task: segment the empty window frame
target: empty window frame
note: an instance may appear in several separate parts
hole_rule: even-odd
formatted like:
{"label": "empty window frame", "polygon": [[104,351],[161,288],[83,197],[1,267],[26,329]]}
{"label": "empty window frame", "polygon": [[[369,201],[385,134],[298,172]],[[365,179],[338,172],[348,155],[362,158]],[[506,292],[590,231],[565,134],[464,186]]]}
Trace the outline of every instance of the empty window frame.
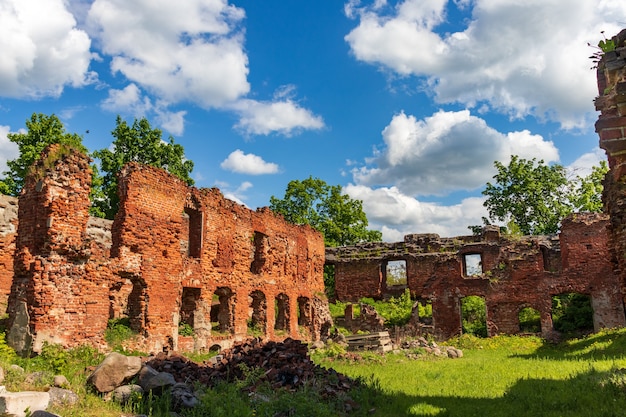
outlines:
{"label": "empty window frame", "polygon": [[474,277],[479,276],[483,274],[482,259],[482,255],[479,253],[475,253],[471,254],[467,254],[463,255],[463,262],[464,276],[469,277]]}

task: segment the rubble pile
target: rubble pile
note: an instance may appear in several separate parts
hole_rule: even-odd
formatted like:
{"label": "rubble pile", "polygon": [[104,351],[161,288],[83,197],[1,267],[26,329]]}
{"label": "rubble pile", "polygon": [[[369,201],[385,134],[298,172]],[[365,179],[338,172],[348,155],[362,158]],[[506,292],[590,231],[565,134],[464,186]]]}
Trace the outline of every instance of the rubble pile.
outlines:
{"label": "rubble pile", "polygon": [[282,388],[290,390],[295,390],[307,383],[319,387],[324,395],[335,395],[341,392],[346,392],[355,386],[356,382],[332,369],[325,369],[313,363],[309,357],[307,345],[297,340],[289,338],[281,342],[262,342],[258,339],[253,339],[237,345],[230,349],[224,351],[209,363],[198,364],[182,356],[174,354],[170,355],[162,353],[151,358],[145,363],[157,371],[171,373],[177,382],[191,383],[196,382],[209,386],[213,386],[220,382],[229,382],[246,380],[252,371],[262,369],[263,373],[256,374],[259,378],[250,378],[251,386],[246,388],[252,391],[260,384],[267,382],[275,389]]}

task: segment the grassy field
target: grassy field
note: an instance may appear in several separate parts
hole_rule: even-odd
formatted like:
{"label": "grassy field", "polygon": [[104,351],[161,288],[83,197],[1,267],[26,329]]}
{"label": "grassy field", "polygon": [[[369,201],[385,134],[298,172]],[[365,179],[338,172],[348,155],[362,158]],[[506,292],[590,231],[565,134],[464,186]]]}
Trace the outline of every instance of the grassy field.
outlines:
{"label": "grassy field", "polygon": [[[262,386],[255,397],[246,388],[249,380],[202,390],[201,407],[183,412],[180,416],[268,417],[285,416],[311,417],[340,416],[362,417],[369,416],[447,416],[451,417],[492,416],[560,416],[626,416],[626,329],[608,331],[555,345],[547,343],[536,337],[498,337],[483,339],[468,335],[446,342],[463,350],[464,357],[456,359],[437,357],[420,350],[385,354],[367,353],[346,353],[344,348],[334,345],[311,353],[315,362],[362,381],[364,385],[350,393],[350,397],[336,397],[330,403],[323,390],[306,389],[296,392],[285,392]],[[10,391],[29,389],[40,390],[50,385],[53,375],[60,373],[68,376],[71,389],[80,395],[81,401],[73,407],[62,407],[51,410],[65,417],[117,417],[139,412],[152,417],[169,416],[168,406],[150,402],[124,408],[102,399],[86,389],[87,366],[99,363],[103,356],[88,348],[63,351],[57,346],[48,346],[40,356],[32,359],[19,359],[5,343],[0,343],[0,364],[6,371],[5,384]],[[26,384],[25,376],[30,372],[43,370],[41,380]],[[25,368],[26,373],[17,373],[9,366],[14,362]],[[247,379],[253,380],[265,373],[252,369]],[[352,411],[344,412],[346,404],[351,405]]]}
{"label": "grassy field", "polygon": [[371,415],[382,416],[448,416],[452,417],[489,416],[590,416],[626,416],[626,330],[602,332],[586,338],[571,340],[555,346],[533,337],[499,337],[484,339],[467,336],[447,342],[464,350],[464,357],[459,359],[438,358],[424,355],[417,359],[410,359],[404,354],[388,354],[381,357],[370,354],[361,360],[339,359],[328,352],[315,354],[315,360],[324,366],[333,368],[352,377],[365,379],[371,390],[370,400],[377,410]]}

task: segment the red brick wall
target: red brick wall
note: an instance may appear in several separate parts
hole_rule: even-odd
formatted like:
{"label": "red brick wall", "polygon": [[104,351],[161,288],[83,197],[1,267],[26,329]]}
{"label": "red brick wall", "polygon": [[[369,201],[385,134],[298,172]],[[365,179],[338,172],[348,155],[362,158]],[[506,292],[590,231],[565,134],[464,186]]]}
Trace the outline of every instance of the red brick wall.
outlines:
{"label": "red brick wall", "polygon": [[[91,174],[88,157],[77,152],[61,152],[62,148],[55,146],[46,151],[27,180],[19,202],[17,238],[11,229],[11,220],[0,227],[0,245],[4,245],[4,284],[12,282],[9,299],[9,343],[22,353],[40,350],[44,342],[73,346],[86,343],[105,348],[104,335],[109,318],[129,317],[132,328],[139,333],[132,347],[148,351],[167,349],[203,349],[218,343],[224,345],[249,337],[248,321],[252,307],[251,293],[263,299],[255,303],[256,317],[263,317],[261,337],[276,339],[287,337],[318,339],[328,332],[331,323],[323,285],[324,246],[321,234],[308,227],[290,225],[267,209],[252,211],[223,197],[217,189],[194,189],[162,170],[131,163],[120,172],[120,209],[113,223],[88,217]],[[194,337],[178,337],[181,315],[194,329]],[[276,330],[274,321],[279,316],[289,318],[288,328]],[[224,324],[220,332],[212,330],[212,310]],[[220,310],[215,307],[220,297],[230,300]],[[0,201],[0,208],[9,213],[11,206]],[[281,299],[279,312],[274,311],[277,299]]]}
{"label": "red brick wall", "polygon": [[[464,297],[472,295],[484,297],[486,303],[488,332],[491,336],[500,333],[514,334],[520,332],[519,313],[523,307],[532,307],[540,312],[542,320],[542,332],[546,337],[552,333],[551,304],[552,295],[573,292],[591,295],[594,312],[594,325],[596,329],[626,325],[624,310],[620,297],[621,288],[619,276],[614,273],[608,250],[608,216],[595,214],[576,214],[564,220],[559,240],[541,236],[516,239],[494,238],[492,229],[488,236],[478,237],[437,238],[430,236],[427,246],[412,234],[406,237],[404,242],[389,244],[385,243],[326,249],[327,262],[334,264],[337,296],[342,301],[356,301],[362,297],[384,298],[385,294],[381,289],[380,267],[387,259],[406,259],[408,288],[414,298],[431,299],[433,309],[433,324],[437,335],[445,338],[461,333],[460,301]],[[463,271],[463,258],[464,254],[482,254],[483,275],[468,278]],[[555,270],[551,270],[555,259],[560,259],[562,264]]]}

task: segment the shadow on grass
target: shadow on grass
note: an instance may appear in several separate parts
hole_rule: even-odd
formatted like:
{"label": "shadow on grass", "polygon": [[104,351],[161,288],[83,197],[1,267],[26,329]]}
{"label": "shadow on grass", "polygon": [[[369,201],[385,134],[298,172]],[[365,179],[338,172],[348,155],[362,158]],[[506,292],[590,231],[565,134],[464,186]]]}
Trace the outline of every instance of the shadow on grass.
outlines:
{"label": "shadow on grass", "polygon": [[500,398],[481,398],[479,392],[475,398],[442,396],[414,396],[384,393],[374,389],[372,395],[378,405],[375,416],[408,416],[487,417],[535,416],[550,417],[599,417],[624,416],[626,408],[626,373],[621,370],[602,372],[592,370],[565,380],[533,379],[522,379],[515,384]]}
{"label": "shadow on grass", "polygon": [[581,339],[573,339],[564,341],[558,344],[554,344],[546,342],[534,352],[530,354],[525,354],[513,355],[513,357],[526,358],[543,358],[557,360],[600,360],[621,359],[626,357],[626,332],[622,329],[620,330],[609,330],[594,334]]}

